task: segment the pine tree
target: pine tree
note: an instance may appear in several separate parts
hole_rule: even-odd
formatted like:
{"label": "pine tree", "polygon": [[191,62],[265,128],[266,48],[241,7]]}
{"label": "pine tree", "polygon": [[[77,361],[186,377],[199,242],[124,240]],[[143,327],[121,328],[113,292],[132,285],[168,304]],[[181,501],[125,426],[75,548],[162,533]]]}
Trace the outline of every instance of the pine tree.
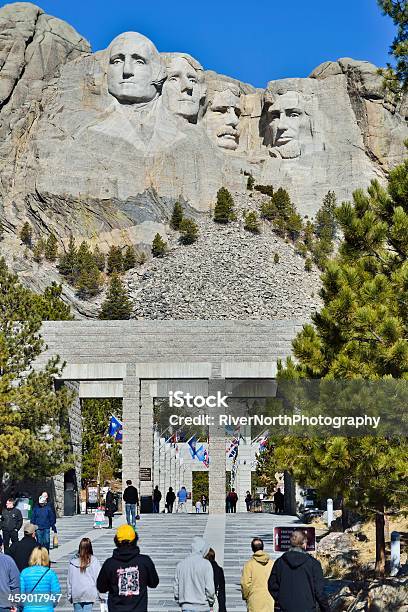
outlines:
{"label": "pine tree", "polygon": [[44,255],[45,245],[44,241],[41,237],[35,245],[33,249],[33,260],[39,264],[42,260]]}
{"label": "pine tree", "polygon": [[103,272],[105,269],[105,258],[106,260],[104,253],[102,253],[98,246],[99,245],[96,245],[93,252],[93,257],[95,264],[99,271]]}
{"label": "pine tree", "polygon": [[217,191],[217,201],[214,210],[214,221],[222,224],[226,224],[235,219],[234,206],[234,202],[232,196],[226,188],[222,187]]}
{"label": "pine tree", "polygon": [[391,46],[390,53],[396,61],[396,69],[392,68],[389,64],[387,69],[383,73],[387,87],[393,92],[397,93],[408,90],[408,8],[405,0],[377,0],[379,5],[385,14],[392,18],[394,24],[397,28],[397,34]]}
{"label": "pine tree", "polygon": [[294,242],[298,239],[303,229],[303,224],[302,219],[299,213],[293,211],[288,217],[286,224],[286,232],[290,239]]}
{"label": "pine tree", "polygon": [[112,245],[109,250],[107,258],[107,270],[108,274],[117,273],[121,273],[123,270],[123,260],[122,249],[118,246]]}
{"label": "pine tree", "polygon": [[181,244],[188,245],[193,243],[197,240],[198,236],[198,226],[192,219],[184,218],[179,227],[180,235],[180,240]]}
{"label": "pine tree", "polygon": [[46,260],[52,262],[56,261],[58,253],[58,242],[54,234],[52,232],[47,239],[45,243],[44,251],[44,255]]}
{"label": "pine tree", "polygon": [[322,205],[316,214],[314,228],[315,226],[315,232],[319,239],[329,241],[333,241],[336,236],[338,224],[336,218],[336,210],[337,202],[335,192],[329,191],[324,198]]}
{"label": "pine tree", "polygon": [[[323,285],[321,292],[324,304],[322,310],[312,316],[313,324],[307,324],[293,342],[293,351],[297,362],[288,359],[285,368],[280,368],[279,377],[288,379],[307,378],[330,380],[396,381],[408,378],[408,231],[408,159],[390,172],[387,191],[374,180],[366,193],[360,189],[353,194],[353,202],[342,203],[336,214],[344,238],[338,254],[327,265],[322,277]],[[332,437],[312,438],[286,436],[273,442],[273,453],[265,454],[265,464],[260,468],[272,472],[287,469],[300,481],[318,489],[322,495],[342,495],[345,504],[354,507],[358,504],[359,511],[376,517],[376,572],[382,576],[385,569],[384,516],[390,509],[397,511],[407,502],[408,484],[406,477],[407,438],[398,434],[398,426],[391,436]],[[361,405],[365,406],[368,400],[366,384],[362,390]],[[348,409],[350,399],[346,394],[343,405]],[[337,394],[331,394],[332,403],[340,401]]]}
{"label": "pine tree", "polygon": [[244,229],[253,233],[260,233],[261,230],[259,220],[257,215],[255,211],[251,211],[244,214]]}
{"label": "pine tree", "polygon": [[110,282],[106,298],[103,303],[99,315],[99,319],[112,320],[117,320],[115,319],[125,320],[130,319],[132,311],[132,305],[128,293],[123,284],[118,274],[113,272]]}
{"label": "pine tree", "polygon": [[16,275],[10,273],[2,258],[0,264],[0,423],[0,483],[5,472],[9,473],[13,480],[24,478],[41,478],[46,474],[50,476],[64,471],[72,465],[66,440],[66,432],[63,428],[69,407],[73,399],[72,395],[65,388],[55,391],[53,379],[61,374],[61,368],[57,357],[49,360],[43,369],[33,368],[33,363],[43,350],[44,344],[39,334],[42,320],[45,314],[48,319],[70,316],[65,306],[56,295],[56,286],[50,288],[48,295],[38,296],[20,284]]}
{"label": "pine tree", "polygon": [[270,200],[266,200],[261,204],[260,209],[261,217],[267,220],[272,221],[278,215],[277,210],[274,203],[271,198]]}
{"label": "pine tree", "polygon": [[73,284],[75,280],[76,271],[78,267],[77,256],[77,251],[74,239],[72,235],[71,235],[66,253],[61,254],[59,260],[58,265],[58,269],[61,275],[66,277],[69,283]]}
{"label": "pine tree", "polygon": [[152,245],[152,253],[153,257],[163,257],[166,252],[167,248],[167,244],[162,238],[159,233],[157,233],[154,238]]}
{"label": "pine tree", "polygon": [[123,260],[123,271],[127,271],[136,267],[136,263],[137,263],[135,250],[133,246],[134,245],[130,245],[128,246],[127,246]]}
{"label": "pine tree", "polygon": [[178,202],[177,201],[174,205],[170,223],[171,228],[174,230],[178,231],[183,220],[183,210],[182,205]]}
{"label": "pine tree", "polygon": [[312,267],[312,261],[310,257],[306,258],[304,266],[305,271],[309,273],[310,272],[311,272],[313,268]]}
{"label": "pine tree", "polygon": [[247,179],[247,190],[252,191],[254,187],[255,181],[252,175],[250,174]]}
{"label": "pine tree", "polygon": [[255,185],[254,189],[259,192],[272,198],[272,197],[274,194],[274,190],[272,185]]}
{"label": "pine tree", "polygon": [[32,229],[31,225],[27,222],[25,222],[22,227],[20,233],[20,238],[23,243],[24,244],[30,248],[31,248],[32,244]]}
{"label": "pine tree", "polygon": [[77,295],[82,299],[86,299],[94,297],[101,291],[103,283],[101,273],[93,262],[93,265],[81,269],[75,284],[77,291]]}

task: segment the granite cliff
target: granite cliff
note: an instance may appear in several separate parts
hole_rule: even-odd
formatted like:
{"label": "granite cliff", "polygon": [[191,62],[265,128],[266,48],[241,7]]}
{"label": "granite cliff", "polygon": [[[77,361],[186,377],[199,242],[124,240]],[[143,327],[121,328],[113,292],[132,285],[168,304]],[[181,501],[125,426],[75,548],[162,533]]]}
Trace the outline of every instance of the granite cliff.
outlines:
{"label": "granite cliff", "polygon": [[[106,50],[92,53],[89,45],[72,27],[29,3],[13,3],[0,9],[0,214],[4,232],[2,251],[13,268],[20,272],[29,285],[41,287],[46,279],[58,278],[55,271],[38,271],[23,254],[17,233],[27,219],[33,227],[35,238],[53,232],[63,249],[71,233],[79,241],[85,239],[101,244],[106,251],[110,244],[133,244],[146,250],[156,232],[166,234],[173,203],[178,200],[199,221],[213,208],[217,190],[222,185],[244,197],[249,173],[257,183],[286,188],[301,214],[313,217],[328,189],[335,190],[338,200],[349,199],[355,188],[367,186],[374,177],[385,183],[387,172],[404,157],[404,140],[407,136],[408,101],[385,92],[375,65],[347,58],[319,65],[308,78],[271,80],[263,90],[203,68],[196,59],[185,53],[159,53],[154,43],[135,31],[118,36]],[[67,290],[66,299],[77,301]]]}

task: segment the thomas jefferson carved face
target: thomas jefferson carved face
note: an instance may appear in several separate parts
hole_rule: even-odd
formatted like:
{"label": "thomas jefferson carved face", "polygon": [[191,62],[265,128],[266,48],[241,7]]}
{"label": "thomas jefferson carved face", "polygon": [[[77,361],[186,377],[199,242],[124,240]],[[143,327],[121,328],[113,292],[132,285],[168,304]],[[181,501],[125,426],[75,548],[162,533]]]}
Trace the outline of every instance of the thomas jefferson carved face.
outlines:
{"label": "thomas jefferson carved face", "polygon": [[239,92],[236,88],[215,92],[206,113],[205,119],[207,130],[211,138],[219,147],[231,150],[235,150],[238,146],[239,142],[239,132],[238,128],[240,113],[241,115]]}
{"label": "thomas jefferson carved face", "polygon": [[165,77],[165,71],[160,61],[160,57],[157,50],[151,41],[142,35],[134,32],[126,32],[113,40],[109,48],[108,85],[108,91],[122,104],[144,105],[159,96],[161,84]]}
{"label": "thomas jefferson carved face", "polygon": [[271,135],[272,147],[276,147],[279,155],[283,158],[294,158],[299,156],[301,151],[299,138],[301,125],[304,114],[304,104],[301,95],[293,91],[290,91],[279,96],[277,100],[268,108],[268,117],[269,127]]}
{"label": "thomas jefferson carved face", "polygon": [[188,121],[194,123],[196,123],[203,91],[200,72],[197,64],[197,70],[193,65],[186,57],[172,57],[167,66],[167,79],[163,86],[163,100],[167,107],[171,112],[184,118]]}

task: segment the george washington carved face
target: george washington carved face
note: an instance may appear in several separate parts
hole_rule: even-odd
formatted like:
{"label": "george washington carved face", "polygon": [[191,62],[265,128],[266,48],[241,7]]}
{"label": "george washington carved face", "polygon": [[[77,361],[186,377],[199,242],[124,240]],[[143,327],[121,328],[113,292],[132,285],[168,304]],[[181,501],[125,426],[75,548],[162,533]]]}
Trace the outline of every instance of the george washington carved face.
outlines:
{"label": "george washington carved face", "polygon": [[113,40],[108,49],[109,61],[107,74],[108,84],[108,91],[122,104],[144,105],[160,95],[161,86],[165,78],[165,70],[161,63],[159,53],[151,41],[142,35],[135,32],[126,32]]}

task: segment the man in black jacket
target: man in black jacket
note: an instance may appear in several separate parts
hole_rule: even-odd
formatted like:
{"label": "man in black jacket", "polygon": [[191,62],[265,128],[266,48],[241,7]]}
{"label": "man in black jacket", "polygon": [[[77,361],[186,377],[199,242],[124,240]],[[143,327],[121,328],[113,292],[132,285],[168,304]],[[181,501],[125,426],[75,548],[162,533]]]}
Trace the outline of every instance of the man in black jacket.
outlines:
{"label": "man in black jacket", "polygon": [[169,487],[169,489],[166,495],[166,505],[168,513],[172,513],[173,512],[173,508],[176,497],[172,487]]}
{"label": "man in black jacket", "polygon": [[24,524],[24,535],[21,540],[13,543],[7,552],[14,560],[20,572],[28,566],[29,559],[32,552],[38,545],[35,537],[37,526],[30,523],[29,521]]}
{"label": "man in black jacket", "polygon": [[160,582],[154,565],[149,556],[141,554],[137,542],[137,535],[131,525],[121,525],[117,530],[114,540],[117,547],[113,552],[112,557],[104,562],[97,579],[97,588],[100,593],[108,593],[108,604],[109,612],[147,612],[148,607],[148,588],[156,588]]}
{"label": "man in black jacket", "polygon": [[5,553],[9,550],[10,541],[13,543],[18,541],[18,533],[23,523],[22,515],[20,510],[14,507],[15,501],[11,498],[7,499],[5,507],[2,512],[1,519],[1,528],[3,532],[4,551]]}
{"label": "man in black jacket", "polygon": [[322,612],[331,612],[324,591],[324,579],[321,564],[306,552],[307,544],[307,538],[306,533],[300,530],[295,530],[290,537],[291,549],[283,555],[274,563],[272,571],[268,581],[268,589],[275,601],[279,605],[282,612],[315,612],[317,603]]}
{"label": "man in black jacket", "polygon": [[139,498],[137,488],[133,486],[131,480],[126,480],[126,487],[123,494],[123,500],[125,503],[126,519],[128,524],[136,528],[136,507],[139,503]]}

